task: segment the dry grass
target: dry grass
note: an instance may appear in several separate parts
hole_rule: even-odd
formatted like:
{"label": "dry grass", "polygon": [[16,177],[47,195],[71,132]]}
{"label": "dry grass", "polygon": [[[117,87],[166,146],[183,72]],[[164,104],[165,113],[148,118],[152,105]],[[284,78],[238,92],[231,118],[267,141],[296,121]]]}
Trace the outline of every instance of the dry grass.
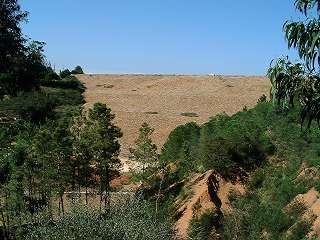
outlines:
{"label": "dry grass", "polygon": [[[110,107],[116,115],[116,124],[121,127],[124,134],[122,140],[122,157],[128,155],[128,149],[133,143],[137,136],[138,130],[143,122],[148,122],[151,126],[155,128],[154,140],[157,145],[161,147],[172,130],[179,125],[192,121],[202,124],[207,121],[210,117],[222,112],[232,114],[240,110],[245,106],[249,108],[254,106],[261,95],[264,94],[268,95],[270,87],[269,81],[265,77],[221,76],[210,76],[206,75],[200,76],[164,75],[78,75],[77,77],[86,85],[87,89],[85,93],[86,106],[90,107],[96,102],[106,103]],[[197,113],[198,117],[194,117],[182,116],[181,113]]]}

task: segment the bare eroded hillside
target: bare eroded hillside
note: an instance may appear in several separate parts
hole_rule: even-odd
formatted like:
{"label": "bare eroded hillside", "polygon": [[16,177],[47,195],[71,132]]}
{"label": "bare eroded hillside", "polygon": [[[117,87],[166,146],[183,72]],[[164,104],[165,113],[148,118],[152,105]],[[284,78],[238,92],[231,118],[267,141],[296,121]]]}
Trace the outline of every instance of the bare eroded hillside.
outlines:
{"label": "bare eroded hillside", "polygon": [[222,76],[213,76],[205,75],[201,76],[169,75],[77,75],[78,79],[84,83],[87,88],[85,93],[86,107],[92,106],[96,102],[106,103],[110,107],[116,115],[116,124],[121,127],[124,135],[121,141],[122,145],[122,156],[128,155],[128,149],[133,143],[137,136],[138,130],[143,122],[148,122],[151,126],[155,128],[154,140],[157,145],[161,147],[172,130],[179,125],[192,121],[202,124],[207,121],[212,116],[222,112],[233,114],[240,110],[245,106],[249,107],[253,107],[262,94],[269,95],[270,84],[268,79],[264,77]]}

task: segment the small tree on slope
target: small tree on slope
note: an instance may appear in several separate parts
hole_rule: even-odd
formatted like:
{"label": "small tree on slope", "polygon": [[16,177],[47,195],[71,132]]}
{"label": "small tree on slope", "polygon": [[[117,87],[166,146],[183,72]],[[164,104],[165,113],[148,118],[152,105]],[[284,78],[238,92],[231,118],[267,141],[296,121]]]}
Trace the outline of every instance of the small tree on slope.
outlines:
{"label": "small tree on slope", "polygon": [[151,135],[153,134],[154,130],[154,129],[150,127],[147,123],[143,123],[142,126],[139,131],[139,135],[135,142],[135,146],[134,148],[130,148],[130,154],[129,159],[133,161],[135,161],[141,164],[142,166],[142,174],[144,175],[145,171],[156,164],[158,159],[157,148],[157,146],[152,142]]}

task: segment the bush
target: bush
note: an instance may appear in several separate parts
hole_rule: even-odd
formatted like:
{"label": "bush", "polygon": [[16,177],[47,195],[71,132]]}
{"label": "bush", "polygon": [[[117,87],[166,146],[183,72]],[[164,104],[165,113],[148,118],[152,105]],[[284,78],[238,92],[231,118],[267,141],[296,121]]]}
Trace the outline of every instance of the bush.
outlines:
{"label": "bush", "polygon": [[48,80],[46,79],[41,82],[42,87],[43,86],[55,88],[72,89],[77,89],[81,91],[82,92],[84,92],[85,88],[83,84],[76,78],[72,76],[68,76],[70,77],[67,77],[62,80]]}
{"label": "bush", "polygon": [[298,240],[302,239],[307,236],[307,235],[311,230],[311,223],[303,220],[296,223],[296,224],[291,231],[287,239],[290,240]]}
{"label": "bush", "polygon": [[229,117],[225,115],[219,115],[202,126],[201,130],[199,148],[199,158],[206,169],[215,169],[226,178],[235,179],[239,177],[246,177],[248,173],[265,164],[267,155],[273,153],[275,149],[271,141],[266,133],[266,129],[263,124],[260,124],[261,119],[251,110],[247,110]]}
{"label": "bush", "polygon": [[51,96],[56,99],[56,102],[57,106],[68,105],[79,105],[84,103],[84,100],[81,92],[77,90],[71,89],[49,88],[45,88],[45,92],[46,92]]}
{"label": "bush", "polygon": [[31,92],[23,93],[16,97],[0,102],[0,109],[2,109],[3,113],[12,112],[18,115],[18,117],[36,124],[43,122],[48,118],[52,118],[54,115],[54,110],[56,106],[56,99],[48,94],[42,91]]}
{"label": "bush", "polygon": [[218,228],[220,224],[220,220],[221,214],[213,211],[208,211],[201,215],[199,218],[193,219],[188,230],[188,238],[194,240],[206,240],[214,239],[216,231],[216,228]]}
{"label": "bush", "polygon": [[198,144],[200,133],[200,127],[195,123],[188,123],[186,124],[178,127],[170,133],[170,134],[167,141],[162,148],[161,157],[160,159],[165,162],[174,161],[176,161],[179,157],[180,156],[183,149],[184,144],[188,144],[190,146],[194,146]]}
{"label": "bush", "polygon": [[69,69],[64,69],[66,70],[62,70],[60,73],[60,77],[63,79],[71,75],[71,73]]}
{"label": "bush", "polygon": [[80,66],[76,66],[74,70],[73,69],[71,73],[74,74],[83,74],[84,73],[82,67]]}
{"label": "bush", "polygon": [[126,240],[138,240],[142,239],[149,240],[164,240],[173,239],[174,234],[171,226],[166,219],[160,219],[156,218],[155,214],[152,210],[150,204],[140,199],[133,199],[125,203],[119,203],[112,207],[102,214],[94,210],[81,206],[75,207],[63,217],[60,218],[56,221],[49,219],[49,221],[41,221],[34,226],[30,226],[24,239],[31,239],[35,240],[45,239],[49,240],[58,239],[62,240],[66,239],[95,239]]}
{"label": "bush", "polygon": [[46,81],[59,80],[61,79],[59,75],[53,71],[52,71],[48,73],[47,73],[44,79]]}

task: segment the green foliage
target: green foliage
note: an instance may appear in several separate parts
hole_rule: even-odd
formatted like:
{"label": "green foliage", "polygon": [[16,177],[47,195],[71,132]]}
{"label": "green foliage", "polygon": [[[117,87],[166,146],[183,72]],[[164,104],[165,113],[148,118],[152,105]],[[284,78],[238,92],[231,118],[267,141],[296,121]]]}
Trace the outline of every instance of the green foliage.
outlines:
{"label": "green foliage", "polygon": [[[316,60],[319,55],[320,37],[319,31],[320,29],[319,9],[320,4],[318,0],[296,0],[295,4],[297,9],[301,12],[307,17],[306,22],[295,22],[287,21],[284,26],[285,36],[288,42],[288,46],[291,48],[292,47],[297,49],[300,57],[305,60],[306,64],[309,69],[314,69]],[[318,18],[311,18],[314,17],[310,13],[315,7],[317,11]],[[320,58],[318,58],[318,64],[320,64]]]}
{"label": "green foliage", "polygon": [[[302,109],[298,106],[291,107],[284,112],[266,101],[260,101],[254,108],[240,112],[232,116],[228,116],[224,114],[214,117],[208,122],[199,127],[197,131],[190,131],[190,125],[181,126],[172,132],[161,153],[161,159],[170,164],[174,163],[175,167],[165,177],[167,187],[186,178],[193,172],[214,169],[228,179],[235,180],[241,180],[247,185],[247,191],[245,195],[241,196],[234,194],[229,198],[234,209],[231,214],[224,216],[215,229],[222,239],[234,239],[234,235],[239,239],[260,239],[263,235],[271,239],[287,239],[288,233],[293,229],[293,236],[303,236],[308,229],[308,225],[295,225],[301,218],[305,210],[296,205],[289,211],[284,210],[298,194],[303,194],[313,187],[319,185],[319,181],[311,176],[299,177],[302,162],[305,167],[313,167],[319,170],[319,155],[320,133],[315,124],[311,124],[308,133],[302,132],[299,121],[299,114]],[[199,239],[205,239],[209,237],[209,232],[201,229],[207,225],[195,219],[193,234],[195,238],[199,235]],[[193,164],[185,164],[189,161]]]}
{"label": "green foliage", "polygon": [[63,79],[70,76],[71,74],[70,70],[69,69],[65,69],[61,71],[60,72],[60,78]]}
{"label": "green foliage", "polygon": [[51,96],[56,99],[56,102],[57,106],[70,105],[80,105],[84,103],[84,100],[82,94],[82,90],[79,91],[78,89],[70,89],[52,88],[45,88],[44,91],[50,96]]}
{"label": "green foliage", "polygon": [[276,150],[267,134],[267,123],[268,117],[264,114],[270,114],[271,110],[270,104],[266,102],[261,102],[257,107],[257,109],[241,112],[230,117],[226,115],[219,115],[213,118],[207,123],[200,127],[193,123],[186,124],[175,129],[170,135],[162,150],[160,158],[162,162],[174,163],[177,168],[175,180],[180,181],[194,171],[199,172],[210,169],[214,169],[227,178],[235,179],[239,178],[246,178],[248,173],[265,164],[267,156]]}
{"label": "green foliage", "polygon": [[183,147],[184,143],[189,145],[193,145],[197,143],[199,140],[200,131],[200,127],[195,123],[188,123],[188,124],[181,126],[177,127],[176,129],[171,132],[166,143],[164,145],[162,149],[161,156],[161,160],[165,162],[168,162],[177,160],[183,149]]}
{"label": "green foliage", "polygon": [[290,240],[300,240],[304,238],[311,230],[311,223],[306,221],[302,221],[304,220],[297,222],[295,226],[291,229],[291,233],[289,235],[287,239]]}
{"label": "green foliage", "polygon": [[231,117],[221,116],[214,118],[202,127],[201,132],[199,148],[199,155],[205,169],[214,169],[221,173],[224,177],[234,179],[232,178],[246,177],[247,173],[264,164],[268,154],[272,153],[274,148],[270,140],[266,134],[264,126],[259,124],[259,116],[255,115],[254,111],[250,110],[238,113]]}
{"label": "green foliage", "polygon": [[78,89],[83,92],[84,92],[85,88],[83,84],[76,78],[73,76],[69,76],[61,80],[49,80],[45,79],[41,81],[41,85],[47,87],[57,88],[68,89]]}
{"label": "green foliage", "polygon": [[[17,0],[12,0],[8,1],[1,1],[0,4],[1,13],[0,20],[0,34],[1,38],[0,45],[0,100],[5,94],[10,94],[14,95],[19,89],[23,88],[22,84],[28,85],[25,87],[29,88],[29,85],[33,85],[33,80],[28,79],[23,79],[25,83],[22,83],[21,75],[21,71],[27,62],[25,61],[26,55],[26,48],[24,45],[25,40],[21,31],[20,24],[25,21],[27,17],[27,13],[21,10],[20,6],[17,2]],[[21,68],[19,65],[22,63]]]}
{"label": "green foliage", "polygon": [[56,239],[80,239],[105,239],[116,240],[120,239],[125,240],[138,240],[142,239],[149,240],[162,240],[173,239],[174,236],[172,228],[167,219],[161,219],[157,218],[149,203],[139,199],[132,199],[124,203],[120,203],[112,207],[102,214],[86,207],[77,206],[64,216],[56,221],[42,221],[36,224],[34,227],[30,226],[24,239],[49,239],[47,240]]}
{"label": "green foliage", "polygon": [[274,64],[268,71],[268,77],[270,78],[272,85],[272,92],[273,96],[272,97],[273,101],[278,100],[278,104],[280,104],[280,101],[283,100],[283,108],[289,107],[289,102],[293,107],[295,98],[299,92],[301,87],[301,83],[304,79],[304,70],[302,64],[293,64],[288,59],[279,58]]}
{"label": "green foliage", "polygon": [[[236,235],[240,239],[260,239],[263,232],[270,239],[286,239],[287,234],[293,229],[292,226],[299,222],[301,217],[305,210],[299,205],[295,205],[288,211],[284,211],[288,204],[299,194],[307,192],[311,187],[315,186],[316,181],[307,180],[297,177],[301,170],[301,158],[305,163],[315,156],[311,154],[319,142],[318,137],[318,129],[313,129],[311,134],[307,137],[303,137],[298,123],[287,118],[288,115],[277,114],[269,123],[270,137],[273,143],[276,147],[272,157],[273,161],[255,171],[248,183],[248,192],[243,196],[232,197],[231,202],[235,210],[232,214],[224,217],[222,233],[224,239],[231,239]],[[297,226],[297,230],[291,235],[292,239],[301,239],[305,236],[308,226],[302,227]],[[294,112],[300,112],[297,108]]]}
{"label": "green foliage", "polygon": [[81,66],[76,66],[74,70],[71,71],[72,74],[84,74],[83,70]]}
{"label": "green foliage", "polygon": [[0,4],[1,13],[0,20],[0,34],[1,38],[0,45],[0,100],[5,95],[10,95],[14,96],[21,91],[29,91],[37,87],[40,79],[48,72],[43,54],[44,43],[35,41],[29,43],[22,34],[20,24],[27,20],[27,13],[21,10],[20,6],[16,0],[9,0],[7,1],[1,1]]}
{"label": "green foliage", "polygon": [[222,215],[214,211],[207,211],[199,217],[192,220],[192,221],[188,230],[188,239],[191,240],[207,240],[214,239],[216,236],[214,231],[216,226],[217,227],[218,227],[220,223],[220,216]]}
{"label": "green foliage", "polygon": [[2,111],[3,116],[8,112],[14,113],[18,115],[21,119],[35,123],[45,122],[47,118],[52,118],[54,114],[54,110],[56,106],[56,100],[52,97],[46,93],[42,91],[34,91],[36,92],[23,93],[16,97],[0,102],[0,108]]}
{"label": "green foliage", "polygon": [[[121,166],[121,163],[118,157],[120,152],[120,145],[119,140],[122,136],[121,130],[113,123],[115,116],[111,111],[111,109],[106,107],[106,105],[101,103],[95,103],[92,109],[89,109],[88,118],[88,131],[91,138],[90,147],[92,152],[94,165],[95,165],[97,169],[97,173],[100,177],[100,193],[102,196],[103,192],[108,193],[110,190],[111,172],[117,172]],[[110,199],[106,195],[104,200],[105,208],[109,203]]]}
{"label": "green foliage", "polygon": [[130,148],[130,152],[129,159],[133,161],[135,161],[142,165],[142,173],[143,175],[146,170],[157,167],[158,162],[158,158],[157,147],[152,141],[151,137],[154,131],[154,129],[150,127],[147,123],[143,123],[140,129],[139,130],[139,135],[138,137],[135,141],[135,146],[134,148]]}
{"label": "green foliage", "polygon": [[59,80],[61,79],[59,75],[51,68],[48,68],[48,72],[45,76],[44,81],[48,82],[54,80]]}
{"label": "green foliage", "polygon": [[299,22],[287,21],[284,25],[285,37],[288,43],[289,48],[295,48],[298,52],[300,57],[304,62],[304,64],[293,64],[287,59],[278,59],[275,64],[269,67],[268,74],[272,84],[272,89],[273,101],[283,102],[283,109],[288,108],[288,100],[293,107],[295,97],[302,106],[301,116],[302,120],[302,125],[307,120],[307,128],[311,128],[311,121],[316,120],[319,124],[320,118],[320,106],[319,102],[320,98],[320,79],[319,75],[320,59],[320,21],[319,0],[296,0],[295,3],[297,10],[304,14],[306,18],[304,22]]}

